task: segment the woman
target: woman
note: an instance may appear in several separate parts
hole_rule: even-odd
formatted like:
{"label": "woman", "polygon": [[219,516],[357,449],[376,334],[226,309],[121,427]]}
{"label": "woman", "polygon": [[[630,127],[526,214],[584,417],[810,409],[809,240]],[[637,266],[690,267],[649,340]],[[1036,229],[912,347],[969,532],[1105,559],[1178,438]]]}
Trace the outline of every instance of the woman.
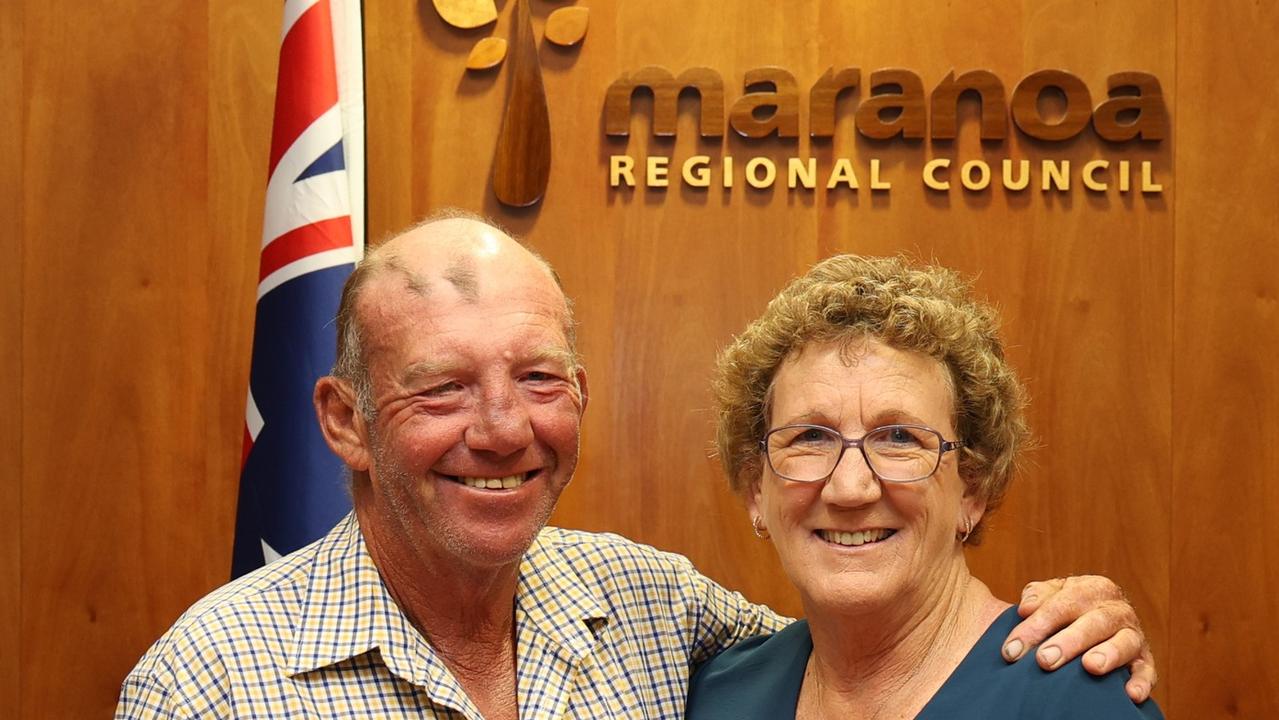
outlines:
{"label": "woman", "polygon": [[1135,707],[1124,692],[1125,672],[1094,678],[1077,661],[1050,674],[1040,670],[1029,653],[1013,665],[999,659],[998,644],[1018,621],[1015,608],[996,598],[967,568],[963,547],[979,542],[986,519],[1004,497],[1018,451],[1027,443],[1023,390],[1005,360],[992,309],[969,298],[969,287],[954,273],[937,267],[914,269],[901,260],[845,256],[828,259],[788,286],[722,355],[717,368],[718,448],[733,487],[745,500],[757,535],[771,538],[787,574],[799,590],[807,618],[774,635],[750,639],[707,663],[692,680],[687,713],[691,720],[722,718],[840,718],[1163,717],[1152,701]]}

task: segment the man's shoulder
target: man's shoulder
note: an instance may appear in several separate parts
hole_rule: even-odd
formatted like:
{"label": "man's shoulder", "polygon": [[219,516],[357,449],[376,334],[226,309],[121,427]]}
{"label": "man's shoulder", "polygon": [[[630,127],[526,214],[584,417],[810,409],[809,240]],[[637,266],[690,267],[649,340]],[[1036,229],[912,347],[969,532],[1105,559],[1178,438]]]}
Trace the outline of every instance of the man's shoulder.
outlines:
{"label": "man's shoulder", "polygon": [[214,590],[187,609],[152,646],[131,673],[131,677],[148,675],[162,667],[170,670],[195,662],[206,664],[219,657],[243,652],[249,647],[265,644],[278,647],[287,642],[297,624],[297,618],[305,599],[311,570],[315,560],[315,544],[234,580]]}
{"label": "man's shoulder", "polygon": [[555,553],[580,571],[601,568],[600,572],[608,572],[619,566],[626,566],[647,572],[684,574],[696,572],[689,558],[674,552],[666,551],[624,537],[614,533],[584,531],[547,526],[540,535],[539,544],[545,550]]}

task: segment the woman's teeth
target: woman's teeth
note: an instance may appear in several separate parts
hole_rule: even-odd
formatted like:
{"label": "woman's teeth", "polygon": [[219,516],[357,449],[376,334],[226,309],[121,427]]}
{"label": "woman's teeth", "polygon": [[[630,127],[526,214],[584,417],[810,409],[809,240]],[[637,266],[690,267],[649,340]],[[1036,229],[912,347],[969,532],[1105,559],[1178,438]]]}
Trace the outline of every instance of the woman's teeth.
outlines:
{"label": "woman's teeth", "polygon": [[520,474],[499,478],[484,478],[459,476],[458,481],[472,488],[485,489],[512,489],[520,486],[525,482],[526,474]]}
{"label": "woman's teeth", "polygon": [[828,542],[848,546],[859,546],[864,544],[877,542],[891,536],[895,532],[888,529],[874,529],[865,531],[849,532],[823,530],[819,533],[822,538]]}

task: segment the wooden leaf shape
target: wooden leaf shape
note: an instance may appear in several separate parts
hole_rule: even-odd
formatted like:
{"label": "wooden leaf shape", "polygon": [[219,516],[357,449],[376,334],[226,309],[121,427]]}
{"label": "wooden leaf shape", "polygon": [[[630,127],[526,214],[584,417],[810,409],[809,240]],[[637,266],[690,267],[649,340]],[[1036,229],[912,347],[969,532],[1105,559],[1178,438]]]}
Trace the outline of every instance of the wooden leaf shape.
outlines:
{"label": "wooden leaf shape", "polygon": [[467,70],[483,70],[490,69],[500,64],[506,56],[507,48],[507,42],[504,38],[492,37],[486,37],[477,42],[469,55],[466,65]]}
{"label": "wooden leaf shape", "polygon": [[454,27],[461,29],[470,29],[480,27],[496,20],[497,16],[497,10],[494,0],[432,0],[436,9],[445,22]]}
{"label": "wooden leaf shape", "polygon": [[509,206],[524,207],[538,203],[545,191],[549,175],[551,156],[551,143],[548,106],[528,8],[528,0],[517,0],[517,19],[512,28],[511,61],[507,66],[510,77],[506,109],[498,139],[493,172],[493,188],[499,201]]}
{"label": "wooden leaf shape", "polygon": [[545,36],[548,41],[561,46],[570,46],[582,41],[586,33],[589,16],[589,9],[585,7],[566,7],[558,9],[551,13],[547,19],[545,27]]}

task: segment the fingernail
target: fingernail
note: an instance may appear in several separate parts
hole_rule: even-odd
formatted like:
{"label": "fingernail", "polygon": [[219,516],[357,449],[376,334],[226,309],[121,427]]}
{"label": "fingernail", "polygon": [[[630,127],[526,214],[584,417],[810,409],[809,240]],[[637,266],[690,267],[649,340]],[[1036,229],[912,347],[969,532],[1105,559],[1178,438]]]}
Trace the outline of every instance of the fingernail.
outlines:
{"label": "fingernail", "polygon": [[1098,651],[1089,652],[1089,656],[1092,660],[1092,664],[1097,672],[1105,672],[1108,664],[1108,659],[1104,652]]}
{"label": "fingernail", "polygon": [[1024,604],[1030,602],[1035,602],[1039,598],[1034,594],[1022,595],[1021,603]]}
{"label": "fingernail", "polygon": [[1137,696],[1132,698],[1135,702],[1139,698],[1149,698],[1149,688],[1143,683],[1139,681],[1133,684],[1133,689],[1136,695]]}
{"label": "fingernail", "polygon": [[1051,668],[1055,668],[1061,658],[1062,653],[1059,647],[1051,646],[1039,649],[1039,658]]}
{"label": "fingernail", "polygon": [[1003,649],[1003,654],[1006,659],[1010,661],[1016,660],[1022,654],[1024,646],[1021,640],[1015,639],[1006,644]]}

